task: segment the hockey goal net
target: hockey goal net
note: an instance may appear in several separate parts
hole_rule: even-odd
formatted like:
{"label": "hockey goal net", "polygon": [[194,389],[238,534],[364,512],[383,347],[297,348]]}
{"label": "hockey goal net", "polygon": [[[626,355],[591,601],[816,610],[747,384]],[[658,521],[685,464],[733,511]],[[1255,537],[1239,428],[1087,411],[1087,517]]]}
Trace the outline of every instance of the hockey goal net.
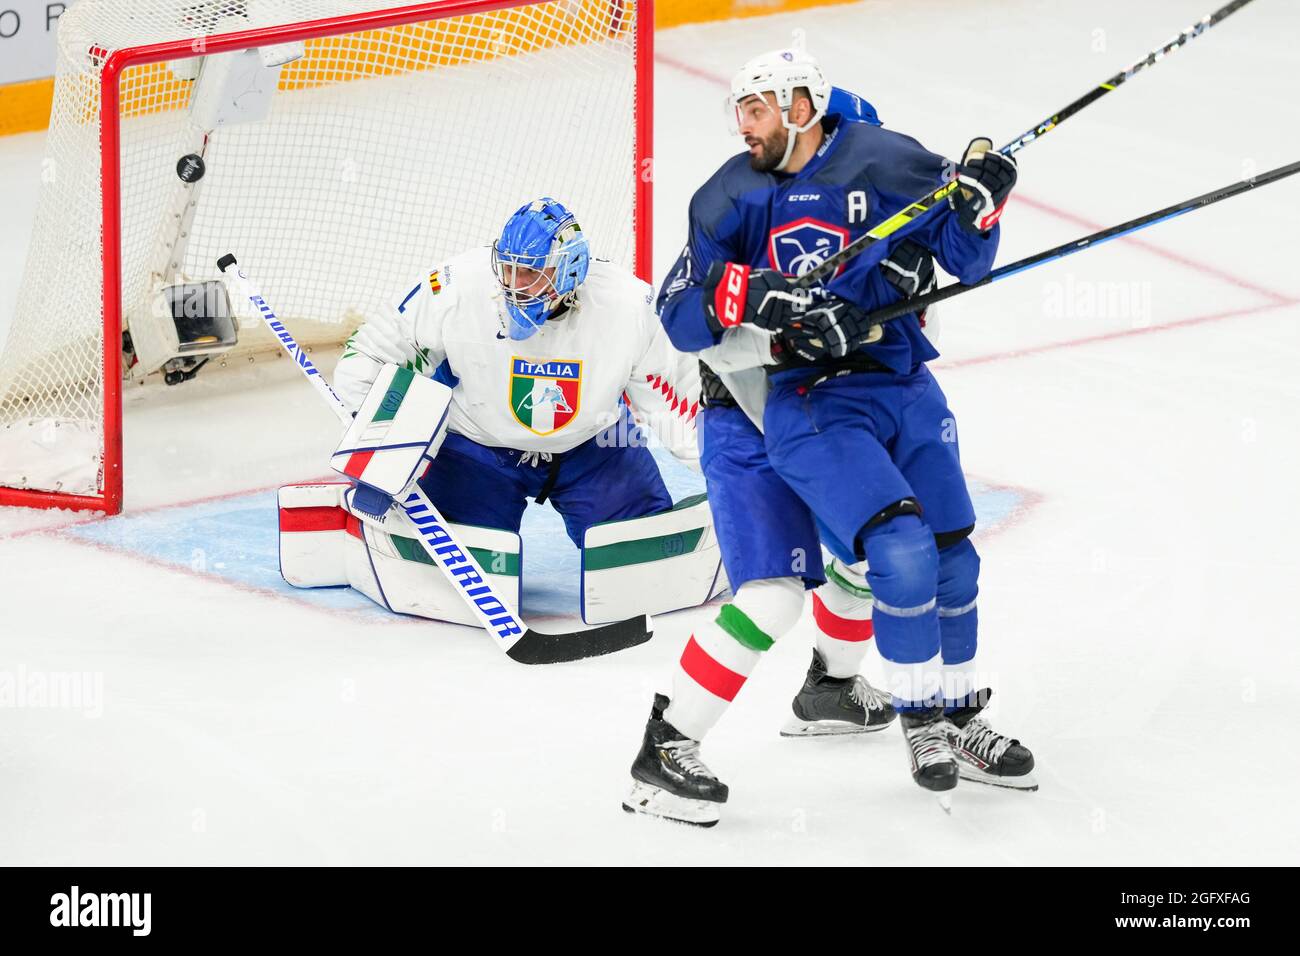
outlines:
{"label": "hockey goal net", "polygon": [[[215,259],[229,251],[249,266],[293,334],[305,343],[340,343],[371,309],[441,256],[491,241],[511,211],[530,198],[550,194],[572,207],[599,254],[649,277],[652,11],[649,0],[565,0],[543,3],[444,0],[401,6],[376,0],[81,0],[60,18],[55,92],[34,233],[14,315],[0,358],[0,504],[120,511],[123,491],[122,380],[158,372],[124,363],[122,330],[145,325],[163,286],[216,279]],[[255,324],[240,323],[238,351],[272,346]]]}

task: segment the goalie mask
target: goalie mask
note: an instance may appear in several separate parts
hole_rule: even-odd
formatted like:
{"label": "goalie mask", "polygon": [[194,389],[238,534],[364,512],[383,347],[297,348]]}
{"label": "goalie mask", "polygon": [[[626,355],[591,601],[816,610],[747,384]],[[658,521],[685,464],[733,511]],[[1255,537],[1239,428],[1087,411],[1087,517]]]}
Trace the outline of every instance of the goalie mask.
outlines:
{"label": "goalie mask", "polygon": [[[810,130],[826,113],[832,90],[817,61],[803,49],[800,34],[796,30],[795,43],[791,48],[765,53],[748,61],[733,77],[727,104],[733,133],[738,133],[743,123],[742,113],[746,109],[769,109],[763,95],[770,92],[774,95],[787,136],[784,154],[774,170],[783,171],[793,152],[797,134]],[[796,126],[790,118],[795,89],[806,88],[812,101],[813,115],[804,125]]]}
{"label": "goalie mask", "polygon": [[559,306],[569,301],[587,275],[590,257],[588,243],[573,214],[561,202],[544,197],[526,204],[512,215],[492,249],[492,266],[503,295],[510,321],[508,331],[511,339],[522,340],[532,336]]}

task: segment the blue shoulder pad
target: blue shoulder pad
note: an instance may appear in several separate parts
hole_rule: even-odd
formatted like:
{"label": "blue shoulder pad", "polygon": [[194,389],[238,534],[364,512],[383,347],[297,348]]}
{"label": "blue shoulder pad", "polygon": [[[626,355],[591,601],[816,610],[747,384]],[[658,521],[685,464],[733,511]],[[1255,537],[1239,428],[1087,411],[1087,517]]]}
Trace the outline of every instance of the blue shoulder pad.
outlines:
{"label": "blue shoulder pad", "polygon": [[850,122],[862,122],[874,126],[879,126],[883,125],[874,106],[863,98],[849,91],[833,87],[828,101],[827,114],[838,114]]}

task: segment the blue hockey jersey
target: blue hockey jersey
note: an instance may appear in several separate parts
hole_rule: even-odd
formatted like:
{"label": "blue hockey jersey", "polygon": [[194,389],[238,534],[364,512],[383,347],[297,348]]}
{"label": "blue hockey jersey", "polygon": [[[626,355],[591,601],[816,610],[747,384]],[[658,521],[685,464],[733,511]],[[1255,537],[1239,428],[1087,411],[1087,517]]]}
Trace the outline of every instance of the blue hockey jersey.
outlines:
{"label": "blue hockey jersey", "polygon": [[[662,323],[677,349],[694,352],[716,345],[720,338],[707,325],[700,284],[714,262],[737,262],[799,276],[884,220],[943,184],[948,161],[906,136],[881,127],[866,101],[837,90],[841,97],[822,122],[827,136],[814,157],[796,174],[757,172],[750,167],[748,152],[731,157],[695,194],[690,204],[688,243],[661,288],[658,303]],[[932,252],[944,270],[966,284],[980,280],[990,269],[997,249],[999,226],[982,235],[966,232],[946,205],[927,213],[843,265],[825,286],[831,293],[870,311],[902,298],[878,266],[896,244],[910,237]],[[862,351],[901,374],[939,355],[923,334],[915,314],[886,323],[883,338]],[[869,117],[861,107],[845,108],[849,98],[867,106]]]}

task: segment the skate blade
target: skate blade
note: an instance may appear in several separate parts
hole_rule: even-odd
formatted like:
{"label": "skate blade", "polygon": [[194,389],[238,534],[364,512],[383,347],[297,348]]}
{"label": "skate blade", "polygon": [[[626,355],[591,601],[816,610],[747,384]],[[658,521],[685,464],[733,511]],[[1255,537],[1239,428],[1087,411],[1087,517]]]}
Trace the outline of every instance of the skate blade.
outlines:
{"label": "skate blade", "polygon": [[632,790],[621,806],[629,813],[639,813],[699,827],[713,827],[720,821],[720,804],[714,802],[685,798],[674,795],[661,788],[650,785],[634,779]]}
{"label": "skate blade", "polygon": [[862,725],[846,721],[828,720],[810,721],[792,717],[781,729],[780,735],[786,737],[828,736],[872,733],[886,728],[890,724]]}
{"label": "skate blade", "polygon": [[1037,791],[1039,786],[1032,773],[1027,774],[1016,777],[994,775],[959,763],[959,774],[961,779],[1002,789],[1019,790],[1028,792]]}

